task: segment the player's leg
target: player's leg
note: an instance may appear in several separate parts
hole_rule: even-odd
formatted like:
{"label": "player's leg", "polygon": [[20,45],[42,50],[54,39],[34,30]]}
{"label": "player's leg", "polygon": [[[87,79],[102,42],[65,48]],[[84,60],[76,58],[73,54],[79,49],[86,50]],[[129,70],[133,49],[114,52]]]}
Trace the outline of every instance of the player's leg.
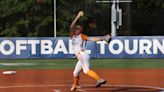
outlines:
{"label": "player's leg", "polygon": [[89,63],[90,59],[90,58],[88,54],[81,54],[80,57],[81,65],[82,63],[83,72],[93,78],[97,80],[101,79],[100,78],[94,71],[90,70],[90,61]]}
{"label": "player's leg", "polygon": [[106,80],[100,78],[96,73],[97,72],[95,72],[91,70],[90,69],[87,73],[87,75],[88,75],[97,80],[96,87],[100,87],[101,85],[106,83]]}
{"label": "player's leg", "polygon": [[80,59],[84,73],[85,73],[96,80],[97,80],[97,82],[96,87],[100,87],[101,85],[106,83],[106,80],[100,78],[97,73],[92,70],[90,70],[90,58],[88,54],[82,54],[80,58]]}
{"label": "player's leg", "polygon": [[73,74],[74,78],[74,82],[73,83],[74,85],[78,85],[79,79],[79,75],[82,69],[82,66],[80,61],[78,61],[75,67]]}
{"label": "player's leg", "polygon": [[82,66],[84,73],[85,73],[96,80],[99,80],[100,78],[94,71],[90,70],[90,59],[89,55],[85,54],[81,56],[82,60],[81,58]]}
{"label": "player's leg", "polygon": [[71,88],[71,91],[73,91],[77,89],[78,88],[80,88],[79,83],[79,77],[80,79],[79,75],[82,69],[81,62],[79,60],[76,65],[73,73],[74,79],[73,80],[73,84]]}

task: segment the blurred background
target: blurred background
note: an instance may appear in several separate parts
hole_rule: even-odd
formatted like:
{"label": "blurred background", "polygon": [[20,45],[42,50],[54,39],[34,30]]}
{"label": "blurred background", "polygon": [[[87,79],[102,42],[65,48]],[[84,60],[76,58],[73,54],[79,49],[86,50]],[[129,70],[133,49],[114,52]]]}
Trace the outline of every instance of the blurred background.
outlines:
{"label": "blurred background", "polygon": [[[0,0],[0,36],[3,37],[53,37],[54,35],[54,0]],[[104,32],[110,32],[111,28],[111,3],[107,4],[103,3],[96,3],[96,0],[57,0],[56,3],[56,15],[57,17],[56,22],[57,28],[56,33],[57,31],[57,37],[62,36],[69,36],[69,26],[78,12],[78,11],[82,10],[85,12],[85,16],[81,18],[78,22],[78,24],[82,25],[84,28],[84,33],[85,33],[92,36],[96,36],[103,35]],[[131,3],[121,3],[119,8],[123,9],[123,24],[120,28],[117,33],[118,36],[145,36],[164,35],[164,0],[133,0],[133,2]]]}

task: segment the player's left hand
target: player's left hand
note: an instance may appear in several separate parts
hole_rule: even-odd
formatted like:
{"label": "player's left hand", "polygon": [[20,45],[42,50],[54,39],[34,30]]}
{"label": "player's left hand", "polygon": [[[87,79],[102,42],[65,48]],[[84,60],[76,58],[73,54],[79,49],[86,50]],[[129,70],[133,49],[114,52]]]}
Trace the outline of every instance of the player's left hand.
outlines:
{"label": "player's left hand", "polygon": [[109,44],[111,42],[112,38],[108,33],[107,36],[106,34],[104,38],[102,39]]}

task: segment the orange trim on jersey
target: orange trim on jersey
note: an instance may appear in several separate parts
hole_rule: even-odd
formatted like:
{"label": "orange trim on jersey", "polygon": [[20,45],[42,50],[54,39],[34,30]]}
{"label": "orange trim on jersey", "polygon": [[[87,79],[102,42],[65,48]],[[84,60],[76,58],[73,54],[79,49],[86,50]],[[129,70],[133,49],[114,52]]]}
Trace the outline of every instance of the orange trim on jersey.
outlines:
{"label": "orange trim on jersey", "polygon": [[81,36],[83,40],[87,40],[88,36],[84,34],[81,34]]}

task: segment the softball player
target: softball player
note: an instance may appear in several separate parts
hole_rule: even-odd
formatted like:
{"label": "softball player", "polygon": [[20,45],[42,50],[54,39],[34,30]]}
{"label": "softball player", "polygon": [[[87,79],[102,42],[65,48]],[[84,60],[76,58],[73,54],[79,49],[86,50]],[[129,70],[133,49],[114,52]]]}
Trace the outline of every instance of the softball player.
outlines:
{"label": "softball player", "polygon": [[79,75],[81,70],[83,70],[83,72],[96,80],[97,80],[97,82],[96,87],[100,87],[101,85],[106,83],[106,80],[100,78],[94,71],[90,70],[90,57],[85,51],[83,47],[84,40],[85,42],[86,40],[93,41],[98,41],[106,39],[104,38],[88,38],[86,35],[82,34],[83,29],[80,25],[76,25],[77,20],[82,16],[84,15],[83,11],[80,11],[70,26],[70,34],[72,41],[73,49],[75,52],[76,58],[77,56],[78,61],[76,65],[73,73],[74,77],[73,84],[71,90],[71,91],[75,91],[76,89],[81,88],[78,83],[79,81]]}

